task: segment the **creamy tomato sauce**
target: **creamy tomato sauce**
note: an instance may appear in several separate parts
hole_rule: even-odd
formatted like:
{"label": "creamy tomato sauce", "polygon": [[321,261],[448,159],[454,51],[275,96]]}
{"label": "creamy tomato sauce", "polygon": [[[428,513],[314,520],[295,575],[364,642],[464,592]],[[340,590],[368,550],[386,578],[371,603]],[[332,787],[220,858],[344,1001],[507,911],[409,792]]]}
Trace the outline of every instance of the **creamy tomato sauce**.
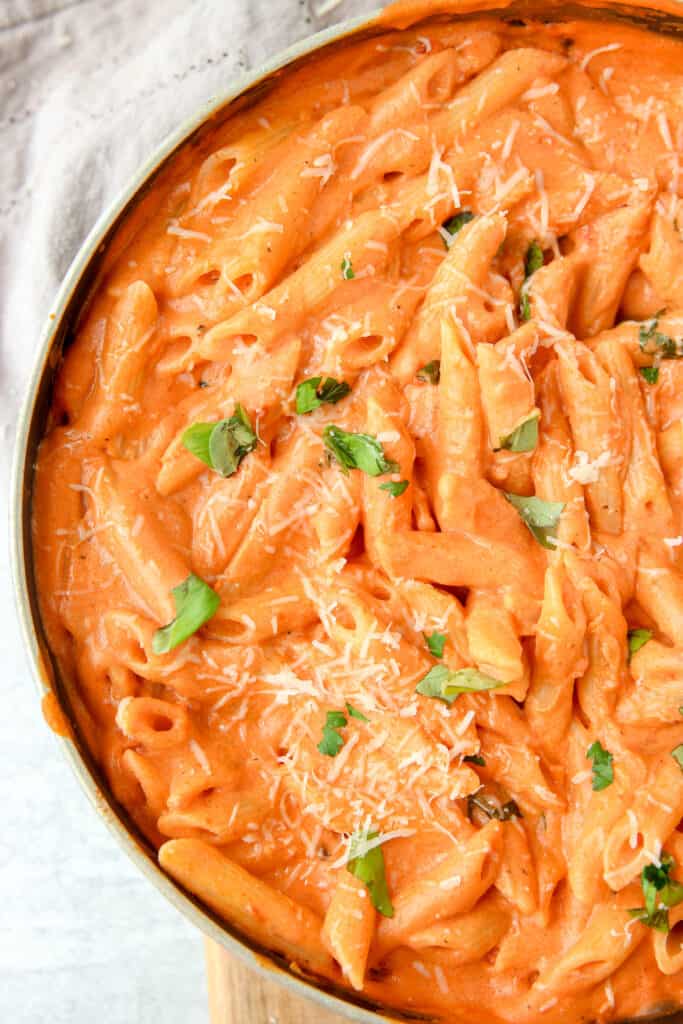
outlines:
{"label": "creamy tomato sauce", "polygon": [[64,676],[72,715],[117,800],[156,849],[163,868],[249,938],[370,1001],[452,1021],[608,1021],[675,1007],[683,998],[683,767],[682,383],[683,327],[683,52],[678,42],[611,23],[514,24],[443,20],[344,43],[275,76],[254,104],[211,125],[170,161],[110,244],[102,275],[60,369],[34,481],[34,551],[44,627]]}

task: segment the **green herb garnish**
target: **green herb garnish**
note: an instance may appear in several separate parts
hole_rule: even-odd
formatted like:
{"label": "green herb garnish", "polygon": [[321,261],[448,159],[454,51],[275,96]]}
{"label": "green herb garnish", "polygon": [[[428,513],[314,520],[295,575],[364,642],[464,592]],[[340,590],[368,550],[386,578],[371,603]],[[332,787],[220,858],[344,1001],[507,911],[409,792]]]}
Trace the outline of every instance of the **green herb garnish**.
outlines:
{"label": "green herb garnish", "polygon": [[385,491],[389,492],[392,497],[398,497],[402,495],[409,485],[409,481],[405,480],[399,481],[390,481],[379,485],[379,489]]}
{"label": "green herb garnish", "polygon": [[220,596],[199,577],[192,572],[183,582],[171,590],[176,616],[171,622],[155,631],[152,641],[152,649],[155,654],[165,654],[186,640],[205,624],[216,612],[220,604]]}
{"label": "green herb garnish", "polygon": [[453,239],[465,225],[473,220],[475,215],[472,211],[465,209],[445,221],[442,226],[443,230],[451,236],[450,241],[442,235],[445,246],[448,250],[453,243]]}
{"label": "green herb garnish", "polygon": [[350,257],[345,255],[341,264],[341,269],[343,280],[350,280],[354,279],[355,275]]}
{"label": "green herb garnish", "polygon": [[675,747],[671,752],[672,756],[683,772],[683,743]]}
{"label": "green herb garnish", "polygon": [[629,914],[651,928],[664,933],[669,932],[669,921],[668,910],[683,901],[683,885],[671,879],[670,874],[675,865],[674,859],[668,853],[662,853],[660,865],[651,864],[644,867],[641,873],[641,883],[645,907],[628,910]]}
{"label": "green herb garnish", "polygon": [[331,424],[325,427],[322,436],[324,444],[340,465],[344,473],[348,474],[348,469],[359,469],[372,477],[399,471],[398,463],[387,459],[381,444],[375,437],[367,434],[348,432],[337,426]]}
{"label": "green herb garnish", "polygon": [[633,655],[652,639],[653,633],[649,629],[643,628],[630,629],[627,634],[628,650],[629,653],[628,658],[629,662]]}
{"label": "green herb garnish", "polygon": [[258,438],[243,407],[238,404],[231,418],[212,423],[195,423],[185,430],[181,438],[182,445],[204,463],[224,477],[234,475],[245,456],[256,448]]}
{"label": "green herb garnish", "polygon": [[527,497],[506,492],[503,492],[505,497],[513,506],[519,514],[521,518],[536,540],[546,549],[555,549],[550,539],[555,537],[561,514],[564,508],[564,503],[545,501],[536,497]]}
{"label": "green herb garnish", "polygon": [[354,718],[363,722],[368,723],[369,719],[359,711],[355,708],[347,701],[345,705],[348,713],[350,717]]}
{"label": "green herb garnish", "polygon": [[467,755],[463,757],[463,762],[467,763],[471,763],[481,767],[486,767],[486,762],[484,757],[478,754],[473,755]]}
{"label": "green herb garnish", "polygon": [[525,274],[524,281],[520,290],[520,319],[525,322],[529,320],[531,316],[530,304],[528,294],[529,281],[533,274],[544,265],[544,260],[543,251],[537,242],[533,241],[529,246],[525,255],[524,268]]}
{"label": "green herb garnish", "polygon": [[429,362],[419,369],[416,374],[416,378],[420,381],[426,383],[430,383],[434,385],[438,384],[440,380],[440,360],[436,359]]}
{"label": "green herb garnish", "polygon": [[638,338],[640,348],[644,353],[657,356],[663,360],[677,359],[683,357],[683,339],[675,339],[668,335],[658,331],[659,313],[654,317],[640,324]]}
{"label": "green herb garnish", "polygon": [[468,795],[468,816],[472,821],[474,809],[483,813],[487,818],[503,821],[507,821],[514,817],[522,818],[523,816],[516,802],[512,799],[500,804],[485,796],[480,792]]}
{"label": "green herb garnish", "polygon": [[425,641],[430,652],[435,658],[442,658],[446,642],[448,638],[446,634],[442,634],[435,631],[428,635],[427,634],[423,634]]}
{"label": "green herb garnish", "polygon": [[592,761],[592,789],[597,792],[603,790],[613,783],[614,779],[613,770],[613,756],[610,752],[603,748],[599,741],[595,741],[588,749],[585,756]]}
{"label": "green herb garnish", "polygon": [[639,372],[649,385],[653,385],[658,382],[659,374],[659,368],[655,366],[644,366],[639,368]]}
{"label": "green herb garnish", "polygon": [[375,846],[371,849],[367,849],[368,842],[378,838],[378,832],[355,832],[351,837],[349,845],[349,857],[347,865],[347,870],[366,885],[372,903],[376,910],[384,916],[390,918],[394,916],[394,910],[389,894],[386,879],[384,858],[381,845]]}
{"label": "green herb garnish", "polygon": [[486,675],[473,668],[466,668],[454,671],[442,664],[433,666],[419,682],[416,687],[416,692],[422,695],[435,698],[450,704],[454,702],[459,695],[490,690],[506,686],[506,683]]}
{"label": "green herb garnish", "polygon": [[333,757],[337,755],[344,744],[344,738],[339,734],[338,730],[347,725],[347,719],[343,712],[337,711],[328,711],[326,715],[326,720],[323,726],[321,741],[317,744],[317,748],[321,754]]}
{"label": "green herb garnish", "polygon": [[535,450],[538,443],[538,434],[539,412],[535,411],[510,434],[500,439],[500,448],[512,451],[517,453],[528,452]]}
{"label": "green herb garnish", "polygon": [[336,404],[350,393],[350,387],[345,381],[338,381],[331,377],[313,377],[299,383],[296,390],[296,412],[300,415],[309,414],[324,404]]}

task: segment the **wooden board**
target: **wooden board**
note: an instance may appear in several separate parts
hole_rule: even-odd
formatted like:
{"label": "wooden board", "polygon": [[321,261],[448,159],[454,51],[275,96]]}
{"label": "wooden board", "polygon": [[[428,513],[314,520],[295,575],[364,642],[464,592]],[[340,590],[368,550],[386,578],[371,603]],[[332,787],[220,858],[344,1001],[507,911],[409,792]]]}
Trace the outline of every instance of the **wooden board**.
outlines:
{"label": "wooden board", "polygon": [[283,987],[262,977],[248,968],[218,945],[207,939],[205,943],[210,1019],[211,1024],[343,1024],[344,1019],[307,1000],[303,1000],[291,994]]}

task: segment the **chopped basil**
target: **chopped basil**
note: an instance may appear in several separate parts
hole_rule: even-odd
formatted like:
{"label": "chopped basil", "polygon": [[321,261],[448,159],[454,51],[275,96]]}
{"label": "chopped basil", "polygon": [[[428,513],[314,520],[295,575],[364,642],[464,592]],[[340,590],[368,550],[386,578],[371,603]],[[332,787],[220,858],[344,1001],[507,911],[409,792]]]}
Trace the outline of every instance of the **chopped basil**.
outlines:
{"label": "chopped basil", "polygon": [[452,240],[467,223],[471,222],[474,218],[474,213],[466,208],[445,221],[442,226],[443,230],[452,237],[450,241],[442,234],[444,244],[447,249],[452,245]]}
{"label": "chopped basil", "polygon": [[628,631],[627,637],[629,654],[628,659],[630,662],[631,657],[652,639],[653,634],[649,629],[641,628],[636,628]]}
{"label": "chopped basil", "polygon": [[430,383],[434,385],[438,384],[440,380],[440,360],[436,359],[429,362],[423,366],[417,371],[416,376],[419,381],[426,383]]}
{"label": "chopped basil", "polygon": [[331,377],[313,377],[299,383],[296,390],[296,412],[300,415],[311,413],[323,404],[335,404],[345,397],[350,393],[350,387],[345,381],[338,381]]}
{"label": "chopped basil", "polygon": [[544,265],[544,260],[543,251],[537,241],[533,241],[528,248],[525,258],[525,278],[528,279],[539,269]]}
{"label": "chopped basil", "polygon": [[345,705],[348,713],[350,717],[354,718],[363,722],[368,723],[369,719],[359,711],[355,708],[347,701]]}
{"label": "chopped basil", "polygon": [[640,348],[644,353],[657,356],[663,360],[677,359],[683,357],[683,339],[675,339],[668,335],[658,331],[659,312],[656,316],[640,324],[638,338]]}
{"label": "chopped basil", "polygon": [[349,845],[349,857],[347,865],[347,870],[358,879],[363,882],[368,890],[372,904],[383,916],[390,918],[394,916],[394,910],[389,894],[386,879],[384,858],[381,844],[367,850],[367,842],[379,838],[377,831],[361,832],[352,834]]}
{"label": "chopped basil", "polygon": [[183,582],[171,590],[176,613],[175,618],[165,626],[156,630],[151,641],[154,654],[164,654],[178,646],[191,636],[215,614],[220,604],[220,596],[199,577],[192,572]]}
{"label": "chopped basil", "polygon": [[672,756],[683,772],[683,743],[675,747],[671,752]]}
{"label": "chopped basil", "polygon": [[341,269],[343,280],[350,280],[354,279],[355,275],[352,264],[351,259],[348,255],[345,255],[341,264]]}
{"label": "chopped basil", "polygon": [[344,740],[337,730],[347,725],[347,719],[343,712],[337,711],[328,711],[326,715],[326,720],[323,726],[321,741],[317,744],[317,748],[321,754],[334,757],[338,754],[344,744]]}
{"label": "chopped basil", "polygon": [[346,475],[349,469],[359,469],[372,477],[398,471],[399,467],[397,463],[387,459],[381,444],[375,437],[367,434],[346,432],[340,427],[331,424],[325,427],[322,436],[325,446],[338,462]]}
{"label": "chopped basil", "polygon": [[500,439],[500,448],[512,451],[516,453],[529,452],[536,449],[538,442],[538,430],[539,412],[535,411],[525,420],[510,434]]}
{"label": "chopped basil", "polygon": [[405,480],[399,481],[390,481],[379,485],[379,489],[385,491],[389,492],[392,497],[398,497],[402,495],[409,485],[409,481]]}
{"label": "chopped basil", "polygon": [[455,671],[450,670],[447,666],[442,664],[433,666],[419,682],[416,687],[416,692],[422,695],[435,698],[450,704],[461,694],[485,691],[506,686],[507,683],[488,676],[473,668],[466,668]]}
{"label": "chopped basil", "polygon": [[212,423],[195,423],[184,431],[181,440],[186,449],[223,477],[229,477],[235,473],[244,457],[256,447],[258,439],[242,406],[238,404],[233,415],[228,419]]}
{"label": "chopped basil", "polygon": [[531,318],[531,308],[527,290],[523,285],[520,291],[519,310],[520,319],[524,322],[528,322]]}
{"label": "chopped basil", "polygon": [[533,241],[529,246],[525,255],[524,268],[525,275],[523,284],[520,290],[520,319],[525,322],[529,320],[531,316],[530,304],[528,294],[529,281],[533,274],[544,265],[544,260],[543,251],[537,241]]}
{"label": "chopped basil", "polygon": [[627,911],[634,918],[639,920],[647,926],[657,931],[665,933],[669,932],[668,909],[660,909],[650,914],[643,908],[632,908]]}
{"label": "chopped basil", "polygon": [[653,385],[658,382],[659,374],[659,368],[655,366],[644,366],[639,368],[639,372],[649,385]]}
{"label": "chopped basil", "polygon": [[683,885],[671,879],[670,874],[675,865],[674,859],[668,853],[662,853],[660,865],[650,864],[644,867],[641,873],[641,883],[645,907],[628,910],[629,914],[651,928],[666,934],[669,930],[669,921],[668,910],[683,901]]}
{"label": "chopped basil", "polygon": [[467,755],[463,757],[463,763],[471,763],[481,767],[486,767],[486,762],[484,757],[478,754],[473,755]]}
{"label": "chopped basil", "polygon": [[511,799],[501,804],[484,795],[480,792],[468,795],[468,816],[471,820],[474,816],[475,809],[481,812],[489,819],[494,819],[502,821],[507,821],[514,817],[522,818],[523,816],[516,802]]}
{"label": "chopped basil", "polygon": [[214,421],[209,423],[199,422],[192,425],[184,431],[181,440],[184,447],[209,467],[213,468],[209,452],[209,442],[211,434],[217,424]]}
{"label": "chopped basil", "polygon": [[505,497],[513,506],[519,514],[521,518],[536,540],[546,549],[555,549],[550,539],[556,537],[556,531],[565,503],[545,501],[536,497],[527,497],[503,491]]}
{"label": "chopped basil", "polygon": [[429,634],[423,634],[428,648],[431,654],[436,658],[442,658],[444,650],[445,644],[448,638],[446,634],[443,634],[436,632]]}
{"label": "chopped basil", "polygon": [[592,761],[592,787],[593,791],[602,791],[614,782],[613,768],[613,756],[610,752],[603,748],[600,742],[596,740],[593,744],[590,745],[586,753],[586,757]]}

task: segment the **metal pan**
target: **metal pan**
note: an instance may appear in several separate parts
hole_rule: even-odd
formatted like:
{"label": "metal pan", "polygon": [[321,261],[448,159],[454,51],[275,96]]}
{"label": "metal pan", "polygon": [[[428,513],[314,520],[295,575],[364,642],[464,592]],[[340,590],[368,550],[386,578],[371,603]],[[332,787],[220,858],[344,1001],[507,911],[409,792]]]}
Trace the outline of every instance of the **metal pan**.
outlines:
{"label": "metal pan", "polygon": [[[45,430],[55,375],[65,346],[73,336],[80,318],[106,266],[108,247],[125,218],[143,202],[153,183],[179,148],[199,140],[206,131],[263,95],[283,70],[299,63],[323,48],[337,46],[350,38],[366,38],[386,30],[375,15],[346,22],[305,39],[248,75],[240,77],[225,93],[200,109],[194,117],[166,139],[96,223],[74,260],[62,284],[38,342],[36,358],[18,424],[10,507],[11,550],[18,614],[36,685],[43,695],[52,695],[69,723],[73,722],[60,670],[47,645],[38,607],[31,546],[32,486],[37,449]],[[254,969],[287,987],[295,994],[309,999],[354,1021],[376,1024],[381,1021],[435,1021],[433,1016],[385,1009],[331,984],[299,974],[284,959],[246,939],[173,882],[160,870],[153,850],[109,792],[100,771],[75,727],[70,724],[69,735],[55,738],[93,806],[140,871],[182,913],[205,934]],[[422,0],[420,13],[412,3],[411,23],[418,17],[470,19],[483,16],[509,21],[528,19],[558,21],[585,18],[625,23],[683,39],[683,4],[675,0],[642,0],[629,4],[598,0]],[[665,1005],[649,1020],[683,1024],[683,1011]]]}

